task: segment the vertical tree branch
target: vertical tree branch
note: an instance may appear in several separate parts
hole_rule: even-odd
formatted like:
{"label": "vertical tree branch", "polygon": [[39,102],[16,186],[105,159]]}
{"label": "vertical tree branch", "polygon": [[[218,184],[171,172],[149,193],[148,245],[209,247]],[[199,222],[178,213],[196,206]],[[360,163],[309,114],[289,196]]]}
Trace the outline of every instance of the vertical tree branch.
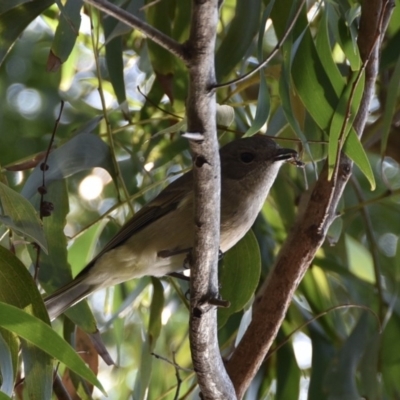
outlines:
{"label": "vertical tree branch", "polygon": [[218,278],[217,274],[218,260],[220,220],[220,166],[216,125],[216,102],[214,89],[210,89],[215,83],[214,61],[216,32],[218,20],[218,0],[193,0],[192,5],[191,30],[186,49],[190,57],[189,66],[189,91],[187,101],[188,132],[201,134],[205,140],[190,142],[193,158],[195,217],[195,242],[192,256],[190,293],[191,299],[190,328],[190,341],[193,362],[203,399],[236,399],[235,392],[223,364],[218,345],[216,308],[209,304],[209,300],[218,296]]}
{"label": "vertical tree branch", "polygon": [[[227,365],[227,369],[235,387],[238,398],[242,398],[245,392],[268,352],[285,316],[293,295],[314,257],[316,252],[323,243],[330,225],[335,217],[336,207],[351,174],[352,168],[352,163],[345,155],[341,154],[338,171],[337,179],[328,181],[327,176],[328,169],[326,164],[313,190],[305,212],[299,216],[277,258],[276,263],[259,297],[254,305],[253,318],[245,334]],[[392,11],[393,5],[393,0],[371,0],[362,4],[362,11],[358,43],[363,62],[367,64],[365,72],[366,76],[365,87],[360,108],[353,126],[361,137],[367,119],[369,107],[373,98],[374,88],[378,67],[379,54],[381,41]]]}
{"label": "vertical tree branch", "polygon": [[86,2],[146,34],[150,39],[162,46],[186,62],[189,70],[189,89],[187,101],[187,118],[188,132],[194,133],[203,140],[197,141],[192,140],[190,144],[193,157],[195,242],[191,257],[191,280],[190,293],[191,297],[190,338],[192,357],[203,399],[219,399],[223,400],[236,398],[233,386],[226,372],[219,350],[217,335],[217,316],[215,306],[210,305],[209,300],[218,296],[218,266],[220,215],[220,171],[219,150],[216,127],[216,114],[215,85],[215,75],[214,60],[218,18],[219,0],[194,0],[192,4],[191,27],[189,41],[182,45],[130,14],[105,0],[83,0]]}

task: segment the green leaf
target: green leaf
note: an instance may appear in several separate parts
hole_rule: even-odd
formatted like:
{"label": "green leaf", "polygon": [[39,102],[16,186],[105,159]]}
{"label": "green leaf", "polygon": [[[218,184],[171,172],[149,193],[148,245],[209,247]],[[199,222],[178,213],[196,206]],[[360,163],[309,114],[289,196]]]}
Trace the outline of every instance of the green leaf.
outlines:
{"label": "green leaf", "polygon": [[309,328],[310,337],[312,342],[312,364],[308,396],[308,400],[320,400],[326,397],[326,393],[324,383],[326,372],[332,359],[335,354],[335,348],[319,325],[315,324],[311,324]]}
{"label": "green leaf", "polygon": [[39,245],[47,253],[47,243],[44,234],[41,220],[40,219],[31,203],[18,193],[13,190],[6,185],[0,182],[0,201],[6,218],[4,216],[0,216],[0,220],[6,225],[20,234],[29,238]]}
{"label": "green leaf", "polygon": [[[106,34],[106,44],[113,39],[117,37],[122,36],[131,32],[133,28],[120,21],[115,21],[117,22],[114,27],[112,31]],[[143,1],[132,0],[127,4],[126,9],[123,4],[122,7],[128,12],[137,17],[141,18],[141,8],[143,5]]]}
{"label": "green leaf", "polygon": [[400,82],[400,57],[398,58],[389,83],[387,87],[387,93],[384,110],[383,111],[383,123],[381,145],[381,152],[382,158],[386,151],[388,139],[392,126],[392,120],[396,109],[399,90]]}
{"label": "green leaf", "polygon": [[264,125],[267,121],[270,111],[270,99],[268,90],[265,76],[264,71],[260,70],[260,83],[257,104],[257,108],[255,117],[253,122],[251,126],[243,136],[244,137],[252,136],[260,130]]}
{"label": "green leaf", "polygon": [[[329,76],[327,74],[331,69],[325,70],[316,50],[310,33],[307,30],[293,60],[292,76],[297,90],[300,97],[308,111],[321,129],[327,132],[331,125],[331,121],[339,102],[337,94],[338,92],[342,93],[344,88],[343,82],[333,75]],[[355,129],[351,129],[343,148],[344,152],[353,160],[370,182],[372,191],[375,187],[375,181],[372,170],[363,148],[354,130]],[[343,116],[340,111],[336,114],[338,119]],[[342,109],[343,105],[339,107]]]}
{"label": "green leaf", "polygon": [[[289,343],[279,350],[277,356],[277,385],[276,400],[296,399],[300,398],[299,397],[301,372],[296,361],[293,348]],[[278,335],[282,338],[283,335]]]}
{"label": "green leaf", "polygon": [[[323,130],[327,131],[338,101],[337,91],[328,76],[321,62],[315,47],[309,30],[307,29],[300,44],[293,61],[292,70],[292,77],[298,94],[308,111],[317,123]],[[341,85],[340,92],[341,94],[344,87],[343,82],[337,82]]]}
{"label": "green leaf", "polygon": [[41,320],[32,316],[16,307],[2,302],[0,302],[0,313],[2,317],[0,321],[0,326],[16,334],[66,365],[70,369],[101,390],[106,396],[106,394],[101,384],[93,373],[70,345],[66,342],[48,325]]}
{"label": "green leaf", "polygon": [[176,5],[174,22],[172,30],[172,37],[177,41],[181,43],[185,42],[189,38],[190,28],[190,20],[187,16],[191,14],[191,2],[186,0],[176,0],[175,3]]}
{"label": "green leaf", "polygon": [[161,320],[161,316],[164,306],[164,298],[163,287],[160,281],[156,278],[152,277],[151,279],[153,286],[153,295],[150,310],[150,314],[148,330],[146,337],[142,345],[142,348],[140,364],[140,368],[135,381],[133,396],[134,399],[143,400],[147,398],[153,367],[153,357],[152,353],[154,350],[156,342],[160,334],[162,326]]}
{"label": "green leaf", "polygon": [[375,190],[376,184],[374,174],[371,165],[360,140],[353,128],[352,128],[345,142],[343,149],[344,153],[355,163],[368,180],[370,184],[371,190]]}
{"label": "green leaf", "polygon": [[[34,0],[21,4],[21,1],[15,3],[18,4],[12,8],[8,9],[0,14],[0,66],[1,66],[14,43],[29,24],[32,21],[52,4],[54,3],[54,0]],[[0,8],[1,11],[8,7]]]}
{"label": "green leaf", "polygon": [[382,335],[377,333],[368,339],[368,342],[360,364],[360,377],[361,391],[366,398],[371,399],[378,399],[383,398],[381,391],[381,383],[380,379],[377,379],[381,372],[380,364]]}
{"label": "green leaf", "polygon": [[[94,134],[84,133],[80,133],[58,148],[49,154],[47,164],[49,168],[45,172],[45,182],[48,186],[51,182],[68,177],[78,172],[96,167],[101,167],[105,169],[112,175],[114,175],[114,171],[109,148],[104,141]],[[37,192],[37,188],[42,186],[43,173],[39,164],[29,177],[22,190],[21,194],[29,199]]]}
{"label": "green leaf", "polygon": [[[162,32],[170,36],[172,32],[172,25],[173,13],[175,9],[173,0],[166,0],[156,3],[151,6],[146,8],[146,21]],[[173,55],[168,51],[152,41],[147,41],[150,60],[153,68],[156,73],[163,76],[173,75],[174,71],[175,59]]]}
{"label": "green leaf", "polygon": [[153,292],[153,296],[150,309],[150,316],[149,321],[148,334],[150,350],[153,351],[155,347],[156,342],[160,334],[162,326],[161,318],[162,312],[164,308],[164,294],[163,287],[160,281],[152,276]]}
{"label": "green leaf", "polygon": [[382,370],[382,376],[386,394],[388,399],[395,399],[400,391],[400,382],[398,377],[400,373],[399,352],[399,343],[398,339],[400,334],[400,321],[398,313],[393,313],[386,326],[384,329],[381,340],[382,344],[380,359]]}
{"label": "green leaf", "polygon": [[[363,77],[357,81],[358,77],[358,74],[354,73],[344,90],[341,96],[331,122],[329,133],[328,161],[329,167],[328,179],[331,179],[338,158],[339,140],[341,139],[343,143],[351,128],[358,111],[362,97],[364,88],[364,81]],[[352,102],[350,108],[348,104],[350,100]],[[346,115],[349,109],[348,120]],[[358,86],[354,87],[355,82]]]}
{"label": "green leaf", "polygon": [[[2,357],[0,359],[0,370],[3,377],[3,381],[7,381],[6,380],[7,375],[12,375],[15,380],[18,374],[19,362],[19,357],[20,343],[17,336],[8,331],[4,329],[0,328],[0,333],[3,342],[4,342],[11,357],[13,372],[7,371],[9,367],[4,365],[7,361],[7,359]],[[11,391],[14,387],[14,382],[12,383]],[[2,385],[3,392],[5,389]]]}
{"label": "green leaf", "polygon": [[345,242],[348,255],[348,269],[356,276],[372,284],[375,284],[375,276],[374,271],[373,258],[370,251],[359,241],[353,238],[351,235],[345,234]]}
{"label": "green leaf", "polygon": [[59,23],[58,24],[50,51],[47,67],[48,70],[53,71],[57,71],[61,65],[63,63],[67,60],[73,49],[77,38],[78,37],[81,20],[80,12],[83,4],[83,0],[67,0],[63,6],[60,15]]}
{"label": "green leaf", "polygon": [[11,396],[13,392],[14,388],[14,384],[15,378],[12,353],[6,341],[0,332],[0,370],[1,378],[0,393],[3,392]]}
{"label": "green leaf", "polygon": [[332,8],[329,3],[326,6],[326,12],[322,13],[322,17],[317,34],[315,38],[315,45],[320,59],[325,70],[331,81],[338,83],[334,86],[338,98],[341,94],[340,90],[338,93],[339,88],[344,88],[346,83],[338,68],[338,67],[333,58],[332,52],[332,48],[329,37],[328,26],[328,15],[332,13]]}
{"label": "green leaf", "polygon": [[12,400],[11,397],[8,396],[4,393],[0,391],[0,400]]}
{"label": "green leaf", "polygon": [[109,40],[110,35],[114,32],[117,25],[118,25],[118,21],[112,18],[105,18],[103,21],[103,25],[106,42],[105,49],[106,47],[106,60],[109,77],[118,101],[126,117],[129,117],[129,110],[126,104],[126,95],[124,78],[123,51],[122,40],[121,36],[117,36]]}
{"label": "green leaf", "polygon": [[354,37],[353,38],[349,28],[346,24],[345,20],[341,18],[338,22],[338,29],[339,31],[338,40],[346,57],[350,64],[352,71],[358,71],[361,66],[361,58],[359,52],[358,46],[356,45],[356,41]]}
{"label": "green leaf", "polygon": [[[17,310],[28,316],[33,315],[44,325],[51,330],[51,328],[45,323],[50,324],[48,316],[41,296],[31,276],[23,264],[10,252],[4,248],[0,246],[0,300],[6,307],[6,304],[18,306]],[[41,398],[45,399],[50,398],[53,378],[52,373],[52,360],[46,353],[28,343],[21,341],[22,349],[22,357],[24,362],[25,380],[28,393],[31,398]],[[0,326],[15,334],[19,334],[3,324],[7,322],[7,314],[0,309],[0,313],[1,317]],[[28,329],[34,330],[36,328],[32,326]],[[20,309],[26,310],[26,312],[21,311]]]}
{"label": "green leaf", "polygon": [[369,320],[371,317],[368,313],[363,312],[352,332],[335,358],[332,359],[330,368],[326,377],[326,386],[328,398],[334,400],[355,400],[360,398],[360,394],[358,390],[356,381],[357,371],[360,359],[365,351],[371,329]]}
{"label": "green leaf", "polygon": [[[41,283],[47,292],[51,291],[71,281],[72,277],[71,268],[68,262],[67,240],[64,231],[66,224],[66,217],[69,212],[68,193],[65,181],[56,181],[49,185],[46,198],[57,206],[51,216],[44,219],[44,229],[48,244],[49,251],[47,255],[41,255],[39,277]],[[78,325],[87,333],[93,333],[97,332],[96,322],[90,309],[86,301],[83,301],[78,304],[66,312],[66,315]]]}
{"label": "green leaf", "polygon": [[22,309],[29,307],[32,307],[31,312],[36,316],[49,323],[50,323],[42,298],[30,274],[18,258],[8,250],[1,246],[0,247],[0,301],[6,302],[14,305]]}
{"label": "green leaf", "polygon": [[147,399],[147,395],[149,388],[150,381],[152,370],[153,356],[151,353],[149,341],[146,339],[142,345],[142,349],[140,363],[140,367],[137,374],[134,387],[132,398],[136,400],[143,400]]}
{"label": "green leaf", "polygon": [[32,0],[2,0],[0,3],[0,14],[2,14],[11,9],[21,5],[24,3],[30,2]]}
{"label": "green leaf", "polygon": [[68,262],[74,276],[78,274],[91,260],[96,251],[101,232],[104,230],[105,224],[109,221],[105,220],[100,220],[87,229],[81,233],[73,241],[68,247]]}
{"label": "green leaf", "polygon": [[229,308],[218,310],[218,325],[220,329],[226,322],[230,315],[242,310],[250,300],[254,294],[259,282],[261,269],[261,259],[259,247],[253,231],[249,231],[237,244],[224,255],[222,265],[219,270],[221,287],[220,292],[221,297],[231,303]]}
{"label": "green leaf", "polygon": [[247,0],[237,0],[236,3],[235,15],[229,25],[228,31],[225,36],[221,44],[217,50],[215,58],[216,72],[217,81],[220,82],[233,71],[234,68],[245,55],[247,53],[250,46],[259,29],[259,25],[261,12],[261,0],[253,0],[250,8]]}

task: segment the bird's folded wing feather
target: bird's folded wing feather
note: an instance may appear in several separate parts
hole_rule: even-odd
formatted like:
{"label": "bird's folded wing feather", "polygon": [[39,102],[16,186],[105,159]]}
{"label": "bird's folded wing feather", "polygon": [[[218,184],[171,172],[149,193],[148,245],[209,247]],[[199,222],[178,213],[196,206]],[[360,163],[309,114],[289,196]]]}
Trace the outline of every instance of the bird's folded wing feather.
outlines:
{"label": "bird's folded wing feather", "polygon": [[154,199],[146,205],[124,224],[118,233],[110,240],[96,257],[90,262],[89,266],[94,264],[98,258],[99,258],[108,251],[121,245],[133,235],[151,223],[172,211],[176,209],[185,198],[192,193],[192,173],[190,171],[173,182]]}

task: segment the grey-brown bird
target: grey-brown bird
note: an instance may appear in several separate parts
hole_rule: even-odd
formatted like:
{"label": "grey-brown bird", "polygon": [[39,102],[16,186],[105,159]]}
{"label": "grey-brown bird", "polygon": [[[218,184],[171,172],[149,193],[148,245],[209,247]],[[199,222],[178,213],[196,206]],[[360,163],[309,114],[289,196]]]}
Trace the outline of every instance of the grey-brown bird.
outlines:
{"label": "grey-brown bird", "polygon": [[[194,238],[193,203],[193,181],[192,172],[188,172],[173,182],[131,218],[92,261],[79,273],[75,279],[46,298],[45,303],[51,319],[55,318],[93,292],[134,278],[150,275],[159,277],[183,269],[185,257],[192,246]],[[220,149],[221,167],[221,205],[220,250],[224,253],[236,244],[250,229],[262,207],[281,166],[286,161],[292,161],[298,164],[296,151],[279,147],[274,141],[262,135],[256,135],[252,137],[232,141]]]}

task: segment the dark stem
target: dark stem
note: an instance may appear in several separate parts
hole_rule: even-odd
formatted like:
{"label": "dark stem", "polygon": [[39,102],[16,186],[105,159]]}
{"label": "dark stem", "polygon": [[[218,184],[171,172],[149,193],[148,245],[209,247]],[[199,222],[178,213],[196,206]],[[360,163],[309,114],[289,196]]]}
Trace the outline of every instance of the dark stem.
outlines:
{"label": "dark stem", "polygon": [[121,8],[105,0],[83,0],[87,3],[131,27],[136,29],[143,33],[150,39],[176,56],[185,62],[187,62],[188,58],[183,45],[182,45],[170,37],[133,15]]}

